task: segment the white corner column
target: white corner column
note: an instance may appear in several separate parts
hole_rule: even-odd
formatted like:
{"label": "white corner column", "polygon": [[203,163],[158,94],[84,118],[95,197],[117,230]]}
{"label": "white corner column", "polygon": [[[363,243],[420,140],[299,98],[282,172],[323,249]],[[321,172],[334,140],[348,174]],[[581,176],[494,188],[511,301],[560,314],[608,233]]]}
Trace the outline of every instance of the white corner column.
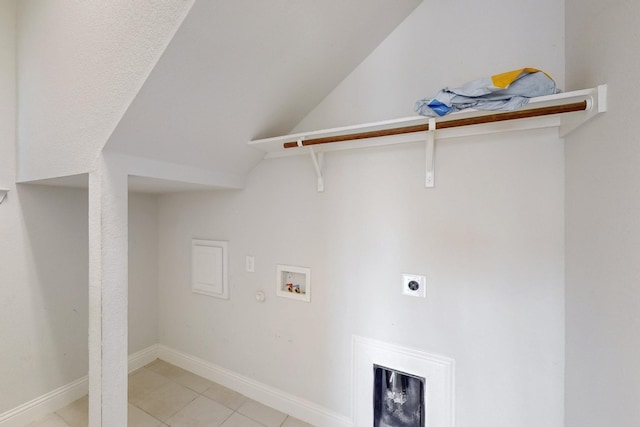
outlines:
{"label": "white corner column", "polygon": [[103,153],[96,163],[96,167],[89,175],[89,358],[89,427],[122,427],[127,425],[127,388],[128,320],[127,316],[128,296],[128,200],[127,174]]}

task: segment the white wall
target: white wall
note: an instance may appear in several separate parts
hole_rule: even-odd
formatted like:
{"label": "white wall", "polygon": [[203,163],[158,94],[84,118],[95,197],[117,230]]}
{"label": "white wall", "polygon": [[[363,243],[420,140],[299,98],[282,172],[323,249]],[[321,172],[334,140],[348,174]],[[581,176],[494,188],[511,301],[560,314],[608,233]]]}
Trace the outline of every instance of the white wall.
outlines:
{"label": "white wall", "polygon": [[[347,415],[350,411],[351,337],[356,334],[451,356],[457,360],[456,394],[458,426],[561,426],[563,422],[564,299],[563,278],[563,145],[552,132],[545,131],[448,141],[437,146],[436,189],[424,189],[424,152],[421,144],[328,154],[326,160],[326,193],[316,193],[313,168],[308,157],[271,160],[261,163],[252,173],[243,192],[194,193],[162,196],[159,200],[159,299],[161,344],[192,354]],[[563,79],[563,10],[556,2],[537,3],[496,1],[482,6],[466,2],[464,11],[447,2],[424,2],[299,128],[321,127],[409,115],[414,101],[441,86],[525,65],[537,65]],[[190,293],[190,238],[229,239],[231,299],[226,301]],[[275,265],[279,263],[312,267],[313,292],[311,304],[275,297]],[[426,274],[429,282],[426,301],[400,295],[401,272]],[[492,9],[501,25],[474,24],[479,7]],[[244,272],[244,255],[256,256],[256,273]],[[258,289],[268,294],[266,303],[255,302],[254,295]],[[438,28],[444,43],[437,43]],[[433,48],[441,54],[427,56]]]}
{"label": "white wall", "polygon": [[158,343],[158,298],[157,231],[157,199],[154,195],[138,193],[129,193],[129,308],[128,312],[129,328],[129,336],[128,353],[132,354]]}
{"label": "white wall", "polygon": [[36,186],[22,186],[17,189],[12,185],[11,197],[0,206],[0,269],[2,276],[0,290],[0,372],[0,413],[71,382],[87,374],[87,202],[86,191]]}
{"label": "white wall", "polygon": [[527,66],[541,68],[550,74],[561,88],[564,83],[564,16],[563,3],[555,0],[530,1],[518,0],[509,2],[504,0],[474,1],[443,1],[425,0],[387,39],[310,114],[297,127],[297,131],[312,130],[415,115],[414,106],[416,100],[435,95],[438,90],[446,86],[455,87],[474,79]]}
{"label": "white wall", "polygon": [[0,29],[2,33],[0,39],[0,118],[0,163],[0,187],[7,187],[10,181],[12,181],[15,174],[15,146],[17,113],[16,108],[16,68],[15,28],[16,6],[15,0],[0,2]]}
{"label": "white wall", "polygon": [[609,111],[566,139],[566,307],[567,319],[566,360],[566,427],[614,426],[627,427],[640,425],[640,309],[640,171],[639,123],[636,116],[640,93],[633,77],[640,73],[637,48],[640,44],[639,21],[640,3],[629,1],[606,2],[566,0],[567,30],[567,81],[572,88],[589,87],[604,83],[609,84]]}
{"label": "white wall", "polygon": [[9,195],[0,208],[0,414],[32,399],[85,375],[87,370],[87,191],[15,185],[16,76],[15,71],[15,24],[16,4],[12,1],[1,1],[0,6],[0,187],[10,188]]}
{"label": "white wall", "polygon": [[[87,340],[88,277],[87,190],[25,185],[16,186],[16,57],[15,32],[16,2],[0,1],[0,187],[10,188],[9,196],[0,207],[0,414],[86,375],[88,367]],[[154,197],[133,195],[130,202],[131,234],[131,287],[130,308],[132,312],[130,352],[157,343],[156,300],[156,206]]]}
{"label": "white wall", "polygon": [[[171,195],[159,199],[159,225],[160,343],[197,356],[348,415],[350,390],[350,338],[356,334],[453,356],[457,361],[458,422],[462,425],[562,426],[563,339],[562,226],[562,145],[549,135],[523,135],[476,141],[456,141],[439,147],[437,190],[423,189],[423,152],[419,145],[332,155],[328,157],[326,194],[316,193],[312,167],[306,157],[265,162],[256,169],[243,193]],[[231,301],[223,301],[190,293],[189,246],[191,238],[229,239],[231,252]],[[274,275],[277,262],[312,267],[313,294],[311,305],[275,297]],[[404,272],[426,274],[429,282],[427,301],[400,296],[400,274]],[[256,256],[257,273],[244,273],[244,257],[248,254]],[[268,294],[265,304],[256,303],[253,297],[258,289]]]}
{"label": "white wall", "polygon": [[70,2],[25,0],[18,2],[18,22],[19,116],[24,119],[19,122],[20,157],[21,161],[19,171],[21,180],[33,180],[88,172],[92,168],[99,153],[193,3],[193,0],[149,1]]}

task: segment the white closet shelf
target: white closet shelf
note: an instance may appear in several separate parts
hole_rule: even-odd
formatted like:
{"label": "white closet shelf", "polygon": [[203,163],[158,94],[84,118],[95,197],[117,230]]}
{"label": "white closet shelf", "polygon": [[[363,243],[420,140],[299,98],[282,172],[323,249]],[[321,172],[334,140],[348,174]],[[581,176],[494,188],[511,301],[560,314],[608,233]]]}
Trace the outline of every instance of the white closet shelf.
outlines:
{"label": "white closet shelf", "polygon": [[250,141],[249,146],[265,152],[265,158],[310,154],[318,177],[318,190],[323,192],[322,165],[324,152],[423,141],[427,143],[427,187],[433,187],[433,159],[434,141],[451,138],[543,128],[557,128],[560,136],[564,136],[598,114],[606,111],[607,84],[593,88],[533,98],[520,110],[503,112],[468,110],[436,118],[415,116],[385,121],[306,132]]}

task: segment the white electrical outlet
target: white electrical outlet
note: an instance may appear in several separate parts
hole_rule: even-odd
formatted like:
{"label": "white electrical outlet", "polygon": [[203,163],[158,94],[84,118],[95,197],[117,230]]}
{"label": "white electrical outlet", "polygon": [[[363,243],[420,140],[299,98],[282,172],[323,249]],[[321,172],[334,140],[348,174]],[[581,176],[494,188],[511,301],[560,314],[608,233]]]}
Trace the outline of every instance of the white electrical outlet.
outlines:
{"label": "white electrical outlet", "polygon": [[402,273],[403,281],[402,279],[403,293],[405,295],[417,297],[426,298],[426,277],[419,275]]}

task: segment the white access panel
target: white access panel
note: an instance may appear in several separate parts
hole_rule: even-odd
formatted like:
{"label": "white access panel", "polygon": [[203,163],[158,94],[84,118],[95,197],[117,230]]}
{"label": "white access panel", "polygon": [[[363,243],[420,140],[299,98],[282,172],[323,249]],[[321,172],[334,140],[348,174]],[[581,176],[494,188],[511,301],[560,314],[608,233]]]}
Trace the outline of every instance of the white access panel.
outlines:
{"label": "white access panel", "polygon": [[193,292],[225,299],[229,298],[227,273],[228,265],[228,242],[224,241],[205,240],[193,239],[191,247],[192,265],[191,283]]}

